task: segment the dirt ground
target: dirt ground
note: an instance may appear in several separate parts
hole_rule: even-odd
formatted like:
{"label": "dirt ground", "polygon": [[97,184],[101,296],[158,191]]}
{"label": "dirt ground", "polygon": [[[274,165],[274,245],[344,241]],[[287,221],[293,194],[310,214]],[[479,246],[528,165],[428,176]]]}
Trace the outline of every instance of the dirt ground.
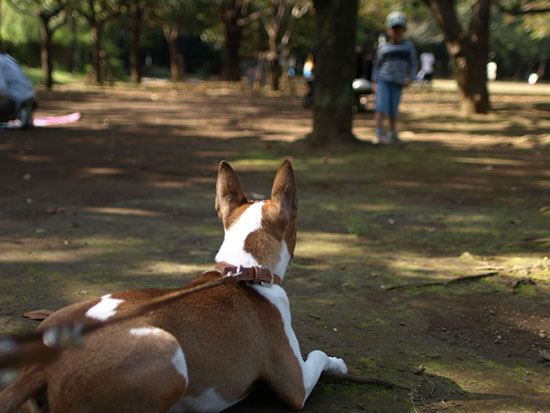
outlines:
{"label": "dirt ground", "polygon": [[[291,156],[297,179],[300,200],[297,251],[284,279],[293,312],[293,321],[304,355],[315,348],[343,358],[354,376],[376,377],[398,385],[393,390],[371,384],[337,383],[322,379],[305,406],[304,412],[550,412],[550,93],[492,95],[494,110],[489,115],[462,119],[454,92],[410,88],[403,98],[401,132],[407,147],[361,147],[337,150],[310,150],[300,141],[311,129],[311,112],[302,108],[299,97],[256,95],[245,85],[204,82],[177,87],[151,83],[138,87],[99,88],[80,86],[60,87],[53,92],[40,91],[39,116],[81,111],[84,117],[73,125],[0,133],[0,333],[30,331],[36,324],[19,316],[22,312],[42,308],[54,309],[111,292],[132,288],[180,286],[209,267],[224,235],[214,209],[215,174],[220,159],[231,161],[251,199],[268,195],[275,170],[283,158]],[[231,412],[281,412],[287,410],[267,389],[260,388]],[[374,130],[373,112],[357,113],[353,130],[360,139],[369,140]],[[482,274],[474,280],[444,283],[455,278]],[[431,286],[414,283],[441,282]]]}

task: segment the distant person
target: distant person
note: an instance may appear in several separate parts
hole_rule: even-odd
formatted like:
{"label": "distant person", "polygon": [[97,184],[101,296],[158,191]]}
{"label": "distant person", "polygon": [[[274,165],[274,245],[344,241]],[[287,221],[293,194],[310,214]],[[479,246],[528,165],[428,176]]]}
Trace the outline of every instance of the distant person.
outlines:
{"label": "distant person", "polygon": [[373,94],[372,81],[371,83],[372,75],[372,69],[374,57],[371,53],[364,53],[362,47],[357,46],[355,50],[355,59],[356,67],[353,81],[352,82],[352,87],[354,98],[354,111],[361,112],[367,110],[367,106],[369,101],[369,97]]}
{"label": "distant person", "polygon": [[493,61],[491,61],[487,63],[487,78],[489,81],[493,81],[496,80],[497,76],[497,63]]}
{"label": "distant person", "polygon": [[314,75],[313,76],[314,66],[313,54],[309,53],[303,67],[303,76],[306,80],[313,79]]}
{"label": "distant person", "polygon": [[4,53],[0,53],[0,121],[5,122],[12,119],[18,119],[21,123],[21,128],[28,128],[33,126],[34,91],[34,87],[31,81],[25,75],[17,61],[9,55]]}
{"label": "distant person", "polygon": [[528,78],[528,84],[532,86],[533,85],[537,84],[537,83],[539,79],[539,75],[536,73],[531,73]]}
{"label": "distant person", "polygon": [[[404,144],[399,138],[396,128],[397,115],[403,87],[407,86],[416,79],[417,67],[417,59],[415,47],[412,43],[404,40],[407,24],[405,15],[401,12],[396,11],[389,14],[385,22],[389,41],[381,43],[376,53],[373,71],[373,82],[375,82],[376,100],[375,112],[376,128],[375,136],[373,143],[389,144],[393,143]],[[383,127],[384,116],[388,118],[389,124],[389,130],[387,134]]]}
{"label": "distant person", "polygon": [[431,85],[432,80],[434,71],[435,57],[433,53],[429,52],[425,52],[420,55],[421,68],[418,74],[418,78],[420,82],[429,85]]}
{"label": "distant person", "polygon": [[305,62],[303,66],[303,76],[306,81],[307,85],[307,91],[303,101],[304,107],[308,108],[313,105],[314,75],[314,67],[315,65],[313,55],[312,53],[309,53]]}

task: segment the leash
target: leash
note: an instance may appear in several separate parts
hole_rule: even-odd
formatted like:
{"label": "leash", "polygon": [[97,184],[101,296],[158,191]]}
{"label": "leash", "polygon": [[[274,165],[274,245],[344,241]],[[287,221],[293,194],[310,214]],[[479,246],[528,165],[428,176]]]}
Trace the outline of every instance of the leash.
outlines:
{"label": "leash", "polygon": [[265,287],[270,287],[281,282],[280,277],[269,270],[260,266],[244,267],[221,262],[217,264],[214,270],[204,272],[202,276],[214,273],[221,274],[221,278],[192,287],[185,287],[181,290],[174,291],[160,296],[134,308],[114,315],[105,321],[91,321],[69,324],[55,325],[41,332],[35,332],[12,335],[0,335],[0,369],[18,367],[26,364],[52,361],[56,357],[63,351],[70,348],[83,347],[83,337],[87,334],[110,325],[120,323],[145,314],[183,297],[189,295],[233,282],[246,282],[253,285],[261,285]]}

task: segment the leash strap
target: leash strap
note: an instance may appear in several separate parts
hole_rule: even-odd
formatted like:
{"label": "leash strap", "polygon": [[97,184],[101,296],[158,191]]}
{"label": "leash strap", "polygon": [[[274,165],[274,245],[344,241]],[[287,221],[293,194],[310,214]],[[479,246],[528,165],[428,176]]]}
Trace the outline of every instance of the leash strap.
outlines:
{"label": "leash strap", "polygon": [[280,284],[281,280],[279,276],[272,274],[269,269],[258,266],[249,267],[235,266],[224,262],[217,265],[214,270],[202,274],[206,274],[214,272],[223,275],[219,278],[193,287],[189,287],[165,294],[135,308],[116,314],[105,321],[88,321],[84,323],[78,323],[54,326],[41,332],[34,332],[15,335],[0,336],[0,369],[20,366],[25,364],[51,361],[65,349],[83,346],[83,337],[90,332],[143,315],[169,303],[188,295],[233,282],[243,282],[270,287],[274,284]]}

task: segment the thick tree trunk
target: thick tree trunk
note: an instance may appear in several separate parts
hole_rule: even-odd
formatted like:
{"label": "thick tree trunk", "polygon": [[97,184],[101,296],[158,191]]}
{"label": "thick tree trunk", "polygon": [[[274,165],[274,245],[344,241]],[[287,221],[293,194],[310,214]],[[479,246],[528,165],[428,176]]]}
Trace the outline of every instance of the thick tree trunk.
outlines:
{"label": "thick tree trunk", "polygon": [[240,11],[240,3],[233,0],[228,4],[224,2],[220,7],[220,13],[224,28],[224,46],[222,62],[222,80],[231,81],[239,81],[241,76],[240,69],[240,47],[242,36],[242,26],[237,23],[241,16]]}
{"label": "thick tree trunk", "polygon": [[453,64],[453,70],[461,96],[461,102],[462,110],[466,115],[474,113],[487,113],[490,108],[489,95],[487,85],[486,65],[488,60],[489,26],[491,0],[476,0],[473,7],[473,11],[468,31],[464,32],[459,22],[455,8],[455,0],[424,0],[431,9],[446,38],[447,48]]}
{"label": "thick tree trunk", "polygon": [[484,114],[488,112],[490,108],[489,97],[487,86],[487,78],[486,67],[487,55],[475,50],[468,41],[461,45],[456,42],[447,42],[448,51],[453,51],[456,53],[451,55],[454,75],[457,82],[461,97],[461,106],[462,112],[466,115],[477,113]]}
{"label": "thick tree trunk", "polygon": [[52,51],[52,37],[53,33],[49,30],[48,25],[49,21],[45,18],[41,18],[41,65],[43,72],[43,78],[44,84],[47,89],[51,89],[53,85],[53,78]]}
{"label": "thick tree trunk", "polygon": [[318,45],[315,66],[313,130],[309,138],[313,145],[319,146],[357,142],[352,132],[352,117],[353,95],[351,87],[354,73],[354,50],[357,18],[358,0],[313,0],[316,13],[316,41]]}

